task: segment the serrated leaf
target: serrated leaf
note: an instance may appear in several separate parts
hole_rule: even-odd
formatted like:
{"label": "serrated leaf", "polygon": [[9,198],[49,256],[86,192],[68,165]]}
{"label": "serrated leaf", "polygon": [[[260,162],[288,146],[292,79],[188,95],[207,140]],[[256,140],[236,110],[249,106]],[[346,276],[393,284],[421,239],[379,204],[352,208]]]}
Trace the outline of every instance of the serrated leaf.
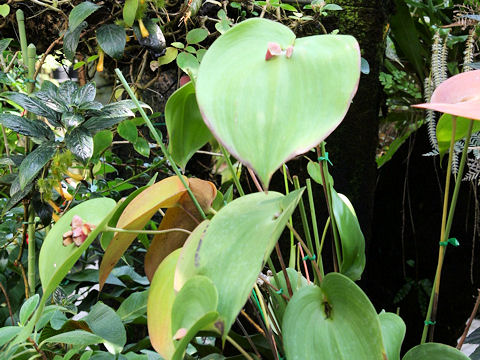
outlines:
{"label": "serrated leaf", "polygon": [[134,144],[134,148],[137,152],[143,156],[148,157],[150,153],[150,148],[149,144],[144,138],[140,137],[138,137]]}
{"label": "serrated leaf", "polygon": [[54,110],[45,105],[42,101],[31,96],[26,95],[21,93],[13,92],[6,92],[1,95],[16,103],[22,107],[26,110],[36,115],[45,117],[50,120],[51,119],[56,120],[57,114]]}
{"label": "serrated leaf", "polygon": [[125,120],[118,125],[117,130],[118,134],[123,138],[133,144],[137,141],[138,136],[138,132],[137,128],[133,122],[133,121],[129,120]]}
{"label": "serrated leaf", "polygon": [[188,44],[196,44],[201,42],[206,39],[208,35],[208,31],[205,29],[201,28],[197,28],[189,31],[186,36],[186,40]]}
{"label": "serrated leaf", "polygon": [[56,144],[53,142],[46,142],[39,145],[35,150],[28,154],[22,162],[19,168],[19,183],[22,191],[25,187],[52,158],[56,151]]}
{"label": "serrated leaf", "polygon": [[71,151],[74,156],[78,158],[81,162],[86,163],[90,159],[93,154],[93,139],[88,130],[83,127],[78,127],[67,133],[64,140],[68,149]]}
{"label": "serrated leaf", "polygon": [[123,18],[126,24],[131,27],[133,24],[135,20],[135,16],[137,11],[138,4],[138,0],[126,0],[123,9]]}
{"label": "serrated leaf", "polygon": [[74,29],[78,27],[86,18],[101,7],[101,6],[88,1],[84,1],[72,9],[69,15],[69,29]]}
{"label": "serrated leaf", "polygon": [[213,137],[209,130],[206,126],[202,118],[195,96],[195,89],[193,83],[190,82],[173,93],[168,100],[165,109],[165,120],[169,137],[169,143],[168,147],[173,159],[180,167],[184,169],[187,163],[194,153],[206,144]]}
{"label": "serrated leaf", "polygon": [[126,42],[126,34],[124,28],[114,24],[108,24],[100,27],[96,32],[97,40],[99,45],[105,53],[109,55],[114,58],[120,58],[123,54]]}
{"label": "serrated leaf", "polygon": [[17,133],[44,141],[50,141],[54,139],[54,133],[50,130],[46,124],[38,120],[30,120],[25,117],[21,117],[14,115],[4,113],[0,115],[0,124],[9,129]]}
{"label": "serrated leaf", "polygon": [[96,88],[94,83],[88,83],[75,91],[72,96],[72,103],[78,106],[79,106],[85,103],[90,103],[94,101],[96,93]]}
{"label": "serrated leaf", "polygon": [[68,60],[73,61],[79,41],[81,32],[89,25],[85,22],[81,22],[78,26],[72,29],[70,27],[66,32],[63,39],[63,49],[65,56]]}

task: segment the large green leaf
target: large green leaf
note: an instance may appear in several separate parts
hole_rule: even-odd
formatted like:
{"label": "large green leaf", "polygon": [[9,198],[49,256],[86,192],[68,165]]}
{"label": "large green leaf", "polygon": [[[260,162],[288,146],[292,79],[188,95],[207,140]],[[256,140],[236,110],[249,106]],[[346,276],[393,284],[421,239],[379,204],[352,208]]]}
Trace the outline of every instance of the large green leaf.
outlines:
{"label": "large green leaf", "polygon": [[[39,256],[39,274],[43,289],[43,296],[42,301],[51,294],[73,266],[80,256],[96,237],[104,227],[113,213],[116,205],[114,200],[107,198],[98,198],[86,201],[66,212],[53,227],[45,238]],[[74,215],[78,215],[86,222],[97,226],[79,248],[72,244],[66,247],[62,245],[63,234],[71,229],[70,224]]]}
{"label": "large green leaf", "polygon": [[132,143],[135,143],[138,137],[138,131],[136,126],[134,122],[130,120],[125,120],[118,125],[117,130],[118,134],[123,138],[128,141]]}
{"label": "large green leaf", "polygon": [[40,298],[39,294],[35,294],[27,299],[20,309],[19,317],[20,323],[21,325],[25,325],[27,322],[29,317],[32,315],[36,308],[39,302]]}
{"label": "large green leaf", "polygon": [[22,327],[16,326],[6,326],[0,328],[0,346],[2,346],[11,340],[20,332],[21,328]]}
{"label": "large green leaf", "polygon": [[384,360],[386,355],[383,347],[381,329],[377,313],[368,298],[354,282],[342,274],[336,273],[330,273],[325,276],[321,288],[314,286],[306,286],[297,291],[289,302],[283,319],[282,328],[286,358],[290,360],[314,359],[319,360],[345,359],[366,360]]}
{"label": "large green leaf", "polygon": [[102,25],[96,32],[97,40],[99,45],[103,50],[107,54],[114,58],[120,58],[123,54],[126,42],[126,35],[125,30],[123,27],[113,24]]}
{"label": "large green leaf", "polygon": [[23,135],[38,139],[41,141],[49,141],[54,139],[54,133],[50,130],[46,124],[41,121],[37,120],[30,120],[24,117],[21,117],[6,113],[2,113],[4,114],[0,114],[0,124],[9,129]]}
{"label": "large green leaf", "polygon": [[63,43],[63,48],[65,56],[68,60],[73,61],[79,41],[81,32],[86,28],[88,24],[86,22],[82,22],[80,25],[75,28],[69,28],[66,32],[64,36]]}
{"label": "large green leaf", "polygon": [[353,207],[348,199],[343,195],[337,193],[331,186],[332,208],[341,242],[342,254],[340,268],[340,272],[353,280],[359,280],[364,269],[366,260],[365,257],[365,240]]}
{"label": "large green leaf", "polygon": [[175,269],[181,250],[178,249],[165,258],[156,271],[149,290],[147,309],[148,331],[153,348],[164,358],[168,359],[172,357],[175,349],[172,339],[173,337],[171,327],[171,313],[175,297],[174,284]]}
{"label": "large green leaf", "polygon": [[[233,155],[255,171],[266,187],[275,170],[288,160],[299,154],[306,152],[326,138],[341,122],[357,89],[360,73],[360,53],[358,44],[353,37],[341,35],[319,35],[296,39],[294,33],[286,26],[264,19],[255,18],[244,21],[229,30],[213,43],[203,58],[199,71],[196,85],[197,99],[204,120],[214,135]],[[267,51],[272,42],[277,44],[285,51],[266,60]],[[287,57],[287,49],[293,45],[292,57]]]}
{"label": "large green leaf", "polygon": [[402,360],[467,360],[471,360],[467,356],[458,350],[450,346],[442,344],[436,343],[427,343],[416,346],[408,351],[405,355]]}
{"label": "large green leaf", "polygon": [[126,0],[123,9],[123,18],[126,24],[131,27],[133,25],[135,18],[139,1],[137,0]]}
{"label": "large green leaf", "polygon": [[134,292],[123,301],[120,305],[117,311],[117,315],[121,318],[122,322],[128,323],[145,314],[147,310],[147,305],[149,290],[147,290],[140,292]]}
{"label": "large green leaf", "polygon": [[73,104],[79,106],[86,103],[90,103],[94,101],[96,93],[96,90],[95,83],[87,83],[87,84],[83,86],[76,90],[72,96],[72,100]]}
{"label": "large green leaf", "polygon": [[175,289],[179,291],[188,279],[196,275],[204,275],[211,279],[217,289],[219,298],[217,311],[220,315],[220,320],[216,323],[216,327],[221,336],[225,339],[236,317],[247,300],[263,264],[275,245],[298,202],[304,189],[300,189],[285,196],[275,192],[250,194],[236,199],[221,209],[212,219],[207,229],[203,229],[199,226],[190,236],[183,248],[181,256],[177,266],[175,277]]}
{"label": "large green leaf", "polygon": [[87,17],[100,8],[100,6],[88,1],[84,1],[72,9],[69,15],[69,28],[74,29],[78,27]]}
{"label": "large green leaf", "polygon": [[388,360],[400,360],[400,353],[403,340],[405,336],[406,330],[405,324],[401,318],[397,314],[382,311],[379,315],[379,318],[383,337],[383,341],[385,348]]}
{"label": "large green leaf", "polygon": [[20,188],[23,190],[25,187],[54,156],[57,148],[55,142],[50,143],[46,142],[39,145],[35,150],[28,154],[21,164],[19,168],[19,180]]}
{"label": "large green leaf", "polygon": [[205,145],[212,137],[201,116],[195,96],[195,89],[193,83],[189,82],[171,95],[167,102],[165,110],[165,118],[167,129],[169,136],[169,150],[174,160],[180,167],[185,168],[188,161],[196,151]]}
{"label": "large green leaf", "polygon": [[21,93],[15,92],[6,92],[1,94],[2,95],[19,105],[29,112],[41,116],[45,117],[50,120],[51,118],[56,119],[57,115],[55,111],[47,106],[40,100],[32,96],[29,96]]}
{"label": "large green leaf", "polygon": [[94,334],[104,338],[106,347],[109,351],[115,354],[120,353],[126,342],[126,331],[121,319],[113,309],[106,305],[98,301],[91,309],[88,315],[81,320],[86,322]]}
{"label": "large green leaf", "polygon": [[72,153],[75,156],[81,161],[85,163],[92,157],[94,148],[93,139],[88,130],[87,130],[82,126],[74,129],[66,134],[65,138],[65,142],[67,147]]}
{"label": "large green leaf", "polygon": [[[448,152],[452,135],[452,115],[448,114],[444,114],[439,118],[436,129],[436,133],[439,149],[440,156],[442,156]],[[467,136],[470,123],[471,120],[463,117],[456,117],[455,141],[459,140]],[[480,131],[480,121],[474,121],[473,124],[472,133]]]}
{"label": "large green leaf", "polygon": [[82,346],[98,344],[103,342],[105,340],[99,336],[83,330],[75,330],[55,335],[43,341],[49,343],[60,343],[72,345],[84,345]]}

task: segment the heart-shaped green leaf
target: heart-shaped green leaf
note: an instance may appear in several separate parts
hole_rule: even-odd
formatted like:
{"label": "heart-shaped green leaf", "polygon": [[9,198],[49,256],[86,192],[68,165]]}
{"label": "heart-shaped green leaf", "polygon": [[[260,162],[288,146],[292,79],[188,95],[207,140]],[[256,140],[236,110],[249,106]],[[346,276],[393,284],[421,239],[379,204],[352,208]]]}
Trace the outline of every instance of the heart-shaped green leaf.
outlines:
{"label": "heart-shaped green leaf", "polygon": [[314,286],[303,287],[295,293],[289,302],[283,320],[282,327],[286,358],[290,360],[316,359],[321,360],[344,359],[367,360],[384,360],[386,355],[383,346],[380,324],[377,313],[368,298],[354,282],[342,274],[336,273],[330,273],[324,277],[321,288]]}
{"label": "heart-shaped green leaf", "polygon": [[353,37],[341,35],[319,35],[296,39],[294,33],[286,26],[264,19],[255,18],[247,20],[233,27],[213,43],[203,58],[199,71],[196,85],[197,99],[204,120],[216,138],[227,148],[230,153],[255,171],[266,187],[275,170],[289,159],[310,149],[327,137],[341,122],[356,91],[360,75],[360,53],[358,44]]}
{"label": "heart-shaped green leaf", "polygon": [[464,360],[471,360],[467,356],[458,350],[450,346],[442,344],[436,343],[427,343],[416,346],[408,351],[405,355],[402,360]]}
{"label": "heart-shaped green leaf", "polygon": [[207,143],[212,137],[201,116],[195,96],[195,89],[192,83],[189,82],[172,94],[167,102],[165,110],[165,119],[169,137],[169,150],[174,160],[180,167],[185,168],[188,161],[194,154],[199,149]]}
{"label": "heart-shaped green leaf", "polygon": [[186,242],[182,250],[181,256],[178,262],[175,277],[175,290],[179,291],[190,278],[196,275],[204,275],[211,279],[217,290],[219,298],[217,311],[220,315],[220,320],[216,327],[219,333],[225,339],[235,319],[245,303],[262,268],[264,262],[271,252],[304,191],[300,189],[285,196],[275,192],[250,194],[236,199],[221,209],[212,219],[209,226],[198,226]]}

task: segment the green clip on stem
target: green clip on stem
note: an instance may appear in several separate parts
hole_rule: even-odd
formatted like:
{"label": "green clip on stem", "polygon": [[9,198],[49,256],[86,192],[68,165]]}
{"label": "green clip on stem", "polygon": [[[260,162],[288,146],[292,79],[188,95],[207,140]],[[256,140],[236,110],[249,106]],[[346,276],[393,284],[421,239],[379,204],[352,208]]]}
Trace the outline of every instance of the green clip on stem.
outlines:
{"label": "green clip on stem", "polygon": [[306,260],[316,260],[316,256],[314,253],[313,256],[307,256],[303,257],[304,262]]}
{"label": "green clip on stem", "polygon": [[446,241],[443,241],[439,242],[439,245],[442,246],[447,246],[449,244],[456,247],[460,245],[459,241],[455,238],[450,238]]}
{"label": "green clip on stem", "polygon": [[434,321],[426,321],[424,322],[426,326],[430,325],[434,325],[437,323]]}
{"label": "green clip on stem", "polygon": [[334,164],[330,161],[329,157],[328,152],[325,152],[325,156],[319,156],[318,159],[319,163],[321,161],[327,161],[332,167],[333,165]]}

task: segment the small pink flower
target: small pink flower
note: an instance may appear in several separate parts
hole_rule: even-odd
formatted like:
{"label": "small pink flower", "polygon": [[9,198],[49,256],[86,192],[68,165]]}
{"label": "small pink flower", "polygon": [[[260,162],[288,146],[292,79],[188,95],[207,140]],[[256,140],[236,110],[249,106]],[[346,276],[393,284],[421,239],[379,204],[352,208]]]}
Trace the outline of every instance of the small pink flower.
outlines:
{"label": "small pink flower", "polygon": [[71,230],[66,232],[63,236],[63,246],[67,246],[73,243],[77,246],[81,246],[84,242],[88,236],[95,227],[95,225],[84,223],[82,219],[76,214],[72,219],[71,226]]}
{"label": "small pink flower", "polygon": [[267,48],[266,57],[265,55],[265,60],[269,60],[270,59],[274,56],[282,55],[283,52],[279,44],[274,42],[269,42]]}
{"label": "small pink flower", "polygon": [[446,80],[437,87],[434,92],[429,103],[413,105],[415,107],[429,109],[457,116],[475,120],[480,120],[480,70],[476,70],[458,74]]}

